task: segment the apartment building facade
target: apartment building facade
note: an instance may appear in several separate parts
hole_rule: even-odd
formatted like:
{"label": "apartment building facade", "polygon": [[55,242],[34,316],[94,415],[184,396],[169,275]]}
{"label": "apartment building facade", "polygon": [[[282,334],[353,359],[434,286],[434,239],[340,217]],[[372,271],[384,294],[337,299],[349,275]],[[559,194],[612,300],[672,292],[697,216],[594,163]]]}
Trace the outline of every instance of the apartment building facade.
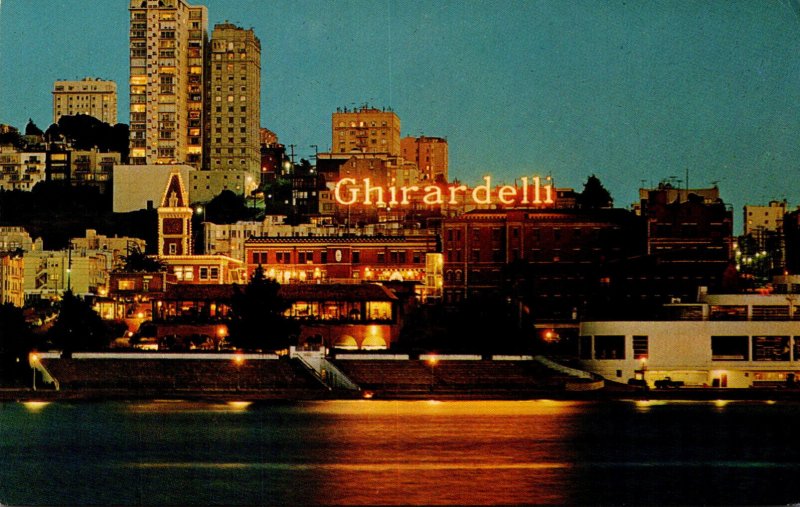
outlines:
{"label": "apartment building facade", "polygon": [[204,113],[206,77],[207,7],[190,5],[182,0],[130,0],[130,160],[133,165],[187,163],[198,169],[202,163],[206,120]]}
{"label": "apartment building facade", "polygon": [[331,149],[333,153],[381,153],[396,156],[401,156],[400,120],[397,114],[389,109],[378,109],[365,105],[355,109],[339,108],[332,116],[332,138]]}
{"label": "apartment building facade", "polygon": [[209,158],[208,168],[215,170],[243,170],[252,176],[255,182],[259,180],[261,160],[260,147],[260,66],[261,44],[252,29],[243,29],[229,23],[215,25],[210,42],[210,78],[209,109],[210,127],[208,148]]}
{"label": "apartment building facade", "polygon": [[61,116],[72,116],[80,114],[92,116],[103,122],[113,125],[117,124],[117,84],[113,81],[87,77],[79,81],[63,80],[55,81],[53,89],[53,123],[57,123]]}
{"label": "apartment building facade", "polygon": [[417,166],[424,180],[440,183],[448,182],[448,144],[446,139],[437,137],[419,136],[421,137],[406,137],[401,140],[402,158],[407,161],[414,162]]}

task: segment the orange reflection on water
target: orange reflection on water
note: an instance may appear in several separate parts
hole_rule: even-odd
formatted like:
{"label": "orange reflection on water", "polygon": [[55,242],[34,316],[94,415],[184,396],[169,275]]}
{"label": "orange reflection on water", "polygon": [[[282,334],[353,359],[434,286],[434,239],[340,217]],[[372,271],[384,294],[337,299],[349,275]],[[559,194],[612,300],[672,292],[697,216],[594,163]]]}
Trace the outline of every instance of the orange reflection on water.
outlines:
{"label": "orange reflection on water", "polygon": [[564,503],[574,471],[575,452],[567,443],[583,402],[541,400],[523,401],[384,401],[357,400],[318,403],[306,408],[328,417],[328,438],[336,444],[336,462],[319,466],[317,470],[326,488],[320,491],[318,501],[322,503],[377,504],[487,504]]}
{"label": "orange reflection on water", "polygon": [[485,415],[505,416],[512,415],[552,415],[576,413],[585,402],[574,401],[546,400],[500,401],[495,400],[487,401],[478,400],[468,401],[449,401],[443,402],[436,400],[402,401],[371,400],[367,399],[323,402],[310,404],[307,408],[313,412],[340,415],[441,415],[445,416],[462,415],[480,416]]}

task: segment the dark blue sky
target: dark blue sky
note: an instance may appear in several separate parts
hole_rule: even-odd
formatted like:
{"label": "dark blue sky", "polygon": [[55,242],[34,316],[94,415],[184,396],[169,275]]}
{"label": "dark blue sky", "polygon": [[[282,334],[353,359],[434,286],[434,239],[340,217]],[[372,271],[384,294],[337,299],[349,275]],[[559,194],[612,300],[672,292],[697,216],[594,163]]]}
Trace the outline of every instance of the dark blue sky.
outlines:
{"label": "dark blue sky", "polygon": [[[733,204],[738,223],[742,204],[787,198],[792,206],[800,200],[800,23],[791,0],[649,1],[624,0],[594,1],[443,1],[195,0],[208,6],[210,25],[227,20],[254,29],[262,42],[262,124],[276,132],[285,144],[296,144],[300,156],[309,157],[314,143],[325,151],[330,145],[330,114],[338,107],[364,104],[393,108],[401,118],[403,135],[438,135],[449,139],[451,176],[475,184],[484,173],[506,182],[523,175],[552,174],[557,185],[581,189],[588,175],[595,173],[612,193],[618,206],[625,207],[635,200],[638,188],[674,176],[683,181],[688,168],[691,186],[708,186],[718,180],[724,200]],[[94,76],[117,81],[120,92],[119,121],[128,122],[128,13],[126,0],[0,0],[0,122],[22,127],[30,116],[44,129],[50,121],[52,81]]]}

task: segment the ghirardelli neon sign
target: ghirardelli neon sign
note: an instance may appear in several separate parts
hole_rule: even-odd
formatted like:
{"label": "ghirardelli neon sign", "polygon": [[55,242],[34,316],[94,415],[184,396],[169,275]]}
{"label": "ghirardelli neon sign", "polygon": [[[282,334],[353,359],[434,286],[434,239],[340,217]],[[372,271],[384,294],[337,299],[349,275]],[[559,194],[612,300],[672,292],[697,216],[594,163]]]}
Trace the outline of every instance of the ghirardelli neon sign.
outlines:
{"label": "ghirardelli neon sign", "polygon": [[428,205],[460,204],[489,205],[496,204],[509,205],[554,205],[554,195],[552,182],[548,177],[544,185],[540,176],[522,177],[519,185],[502,185],[493,189],[490,176],[485,176],[483,180],[484,184],[470,188],[463,184],[440,185],[425,185],[389,186],[373,184],[370,178],[363,178],[360,182],[354,178],[343,178],[336,183],[333,191],[336,202],[342,205],[389,206],[401,206],[419,202]]}

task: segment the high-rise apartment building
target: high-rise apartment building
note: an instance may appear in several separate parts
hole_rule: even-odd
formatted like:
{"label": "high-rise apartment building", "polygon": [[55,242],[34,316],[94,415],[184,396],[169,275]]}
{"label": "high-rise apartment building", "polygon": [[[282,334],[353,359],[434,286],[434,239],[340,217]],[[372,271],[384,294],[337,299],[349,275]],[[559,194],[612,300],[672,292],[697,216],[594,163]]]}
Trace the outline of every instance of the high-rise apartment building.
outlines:
{"label": "high-rise apartment building", "polygon": [[130,0],[130,126],[131,144],[130,159],[132,164],[161,164],[188,163],[198,168],[202,165],[205,126],[204,110],[205,58],[207,42],[207,9],[203,6],[192,6],[181,0]]}
{"label": "high-rise apartment building", "polygon": [[57,123],[61,116],[71,116],[81,114],[93,116],[103,122],[113,125],[117,124],[117,86],[115,82],[87,77],[79,81],[58,80],[54,84],[53,93],[53,123]]}
{"label": "high-rise apartment building", "polygon": [[261,46],[252,29],[244,29],[229,23],[215,25],[211,39],[208,107],[210,123],[208,149],[209,161],[208,168],[212,170],[244,170],[257,181],[260,171],[260,64]]}
{"label": "high-rise apartment building", "polygon": [[373,108],[366,106],[351,111],[346,108],[337,110],[332,116],[332,140],[331,151],[335,154],[356,152],[361,153],[377,153],[401,156],[400,119],[393,111]]}
{"label": "high-rise apartment building", "polygon": [[421,175],[425,179],[437,182],[446,182],[448,177],[448,145],[446,139],[435,137],[419,136],[421,137],[405,137],[401,141],[402,156],[404,160],[414,162],[417,166]]}

